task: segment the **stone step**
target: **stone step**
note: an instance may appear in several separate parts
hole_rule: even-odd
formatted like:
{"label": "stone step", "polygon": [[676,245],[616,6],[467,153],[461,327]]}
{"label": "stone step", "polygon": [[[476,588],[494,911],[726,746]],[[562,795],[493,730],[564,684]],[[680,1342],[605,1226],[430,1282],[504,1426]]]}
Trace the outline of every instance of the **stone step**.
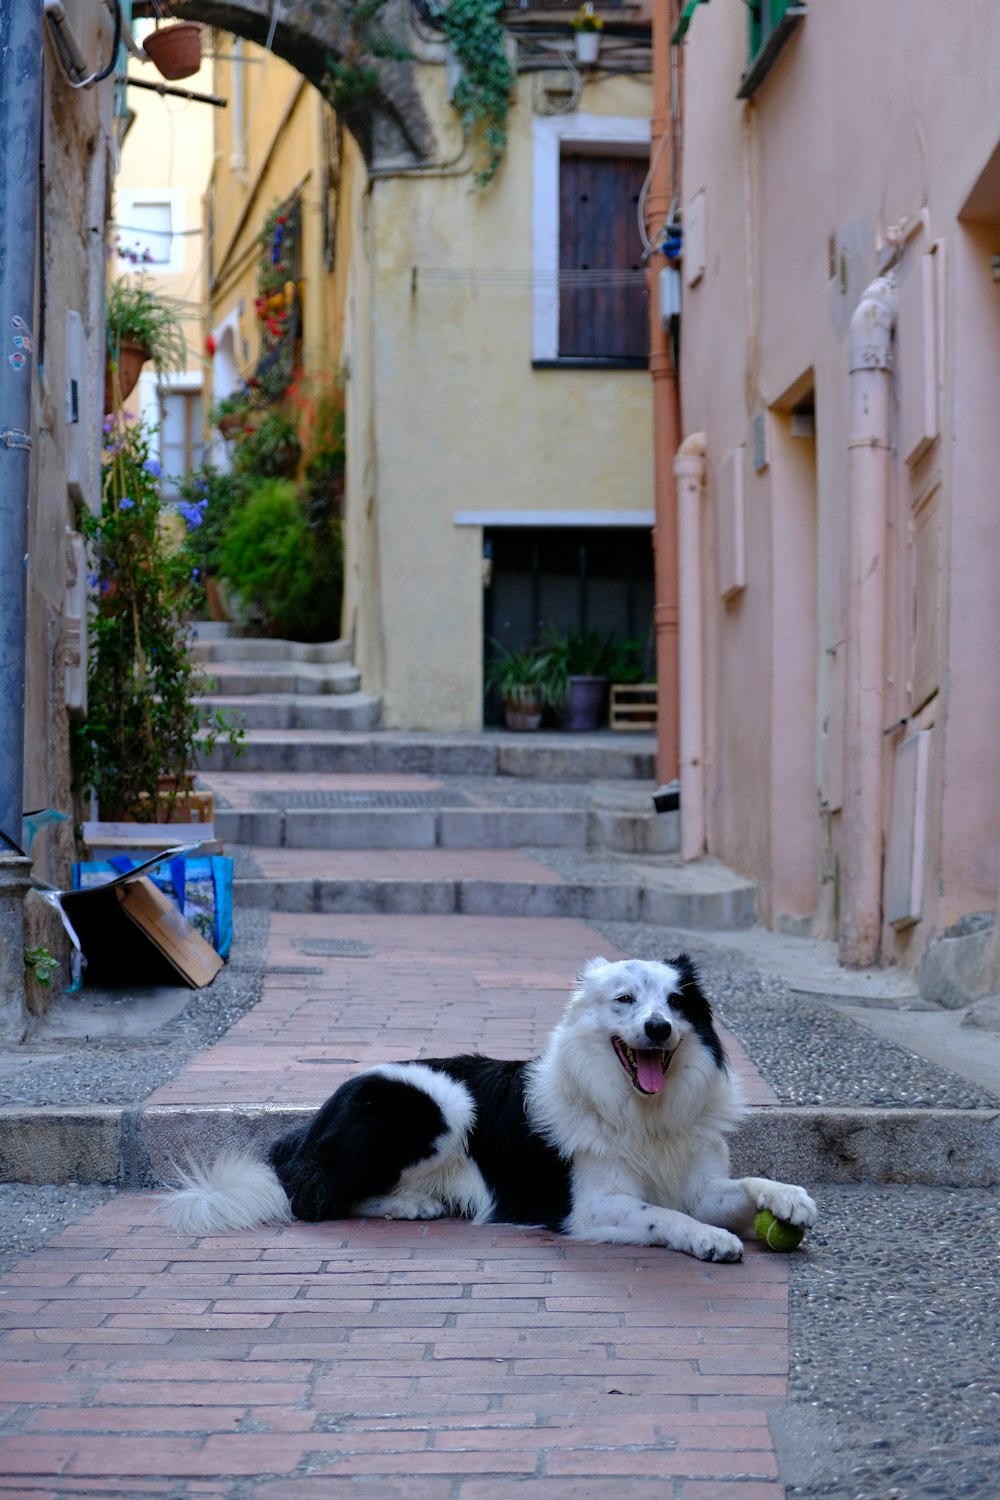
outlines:
{"label": "stone step", "polygon": [[619,789],[607,783],[543,783],[496,778],[436,780],[418,776],[257,775],[232,772],[200,775],[198,789],[213,792],[215,834],[227,843],[305,849],[391,849],[556,847],[593,848],[624,854],[670,854],[679,849],[679,814],[657,814],[653,809],[653,781]]}
{"label": "stone step", "polygon": [[352,694],[360,691],[361,673],[351,662],[318,663],[283,660],[264,660],[248,659],[240,662],[218,661],[203,662],[200,671],[203,697],[287,694],[310,695],[331,694]]}
{"label": "stone step", "polygon": [[329,729],[363,731],[377,729],[381,721],[381,699],[377,696],[359,691],[304,695],[294,692],[272,693],[251,695],[221,694],[203,695],[194,700],[197,707],[207,715],[219,709],[245,728],[284,729]]}
{"label": "stone step", "polygon": [[307,643],[264,637],[206,634],[205,626],[198,624],[192,651],[195,659],[204,662],[302,663],[319,664],[351,663],[352,659],[352,647],[349,639],[315,643]]}
{"label": "stone step", "polygon": [[241,907],[287,912],[502,916],[638,922],[711,931],[751,926],[756,916],[756,888],[713,859],[687,864],[669,857],[649,858],[640,864],[612,856],[586,856],[567,866],[566,850],[550,849],[529,855],[517,849],[333,850],[257,848],[239,851],[233,901]]}
{"label": "stone step", "polygon": [[[175,1180],[177,1161],[210,1159],[235,1140],[263,1154],[278,1134],[309,1122],[322,1097],[313,1104],[169,1104],[0,1107],[0,1181],[27,1184],[108,1184],[132,1191]],[[730,1140],[736,1174],[757,1171],[764,1160],[775,1177],[806,1182],[932,1184],[953,1188],[995,1186],[1000,1124],[995,1109],[843,1108],[766,1106],[749,1109]]]}
{"label": "stone step", "polygon": [[655,776],[656,742],[650,735],[607,732],[580,736],[559,732],[518,735],[502,731],[448,735],[384,730],[367,733],[316,729],[250,729],[240,753],[222,739],[199,756],[199,768],[207,772],[232,771],[263,773],[354,773],[403,772],[440,776],[456,775],[522,777],[549,781],[596,780],[649,781]]}

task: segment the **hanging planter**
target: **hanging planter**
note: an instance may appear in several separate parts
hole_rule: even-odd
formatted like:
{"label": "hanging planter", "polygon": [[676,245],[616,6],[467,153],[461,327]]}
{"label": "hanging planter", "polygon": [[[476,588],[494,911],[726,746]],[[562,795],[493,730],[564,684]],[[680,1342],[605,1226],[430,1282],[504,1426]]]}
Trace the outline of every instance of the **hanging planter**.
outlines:
{"label": "hanging planter", "polygon": [[600,33],[595,31],[578,31],[575,35],[575,42],[577,61],[584,65],[594,65],[599,57],[601,40]]}
{"label": "hanging planter", "polygon": [[104,396],[104,412],[110,412],[115,408],[116,402],[124,401],[134,389],[139,379],[143,364],[150,358],[150,351],[143,345],[129,339],[123,338],[118,349],[117,370],[117,385],[112,364],[109,359],[105,367]]}
{"label": "hanging planter", "polygon": [[189,77],[197,72],[201,65],[201,27],[198,23],[182,21],[155,30],[144,39],[143,47],[147,55],[165,79],[173,81]]}

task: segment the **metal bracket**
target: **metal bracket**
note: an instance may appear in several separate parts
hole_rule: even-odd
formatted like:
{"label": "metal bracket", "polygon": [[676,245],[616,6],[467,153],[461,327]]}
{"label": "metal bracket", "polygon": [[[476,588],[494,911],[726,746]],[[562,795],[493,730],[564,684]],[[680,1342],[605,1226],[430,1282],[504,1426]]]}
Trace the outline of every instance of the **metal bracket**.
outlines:
{"label": "metal bracket", "polygon": [[5,429],[0,435],[0,439],[7,447],[31,451],[32,447],[31,434],[20,429]]}

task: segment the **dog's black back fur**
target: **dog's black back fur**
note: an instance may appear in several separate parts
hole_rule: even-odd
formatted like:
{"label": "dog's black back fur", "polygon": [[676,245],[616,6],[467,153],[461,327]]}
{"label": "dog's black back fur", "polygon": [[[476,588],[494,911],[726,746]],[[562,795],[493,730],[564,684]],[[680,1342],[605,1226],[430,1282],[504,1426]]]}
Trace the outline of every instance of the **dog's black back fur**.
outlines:
{"label": "dog's black back fur", "polygon": [[[288,1197],[295,1218],[313,1222],[346,1217],[360,1200],[392,1191],[404,1170],[430,1158],[447,1125],[441,1109],[423,1088],[373,1072],[346,1081],[327,1101],[309,1124],[285,1134],[271,1148],[270,1161]],[[467,1147],[494,1199],[493,1218],[507,1223],[540,1224],[557,1232],[570,1211],[570,1164],[530,1128],[524,1104],[525,1063],[466,1055],[453,1058],[420,1060],[424,1066],[464,1083],[474,1099],[476,1116]]]}
{"label": "dog's black back fur", "polygon": [[[427,1066],[456,1078],[468,1087],[476,1104],[476,1123],[470,1135],[468,1149],[495,1199],[494,1218],[502,1223],[538,1224],[558,1231],[570,1210],[570,1165],[543,1138],[530,1129],[525,1104],[525,1063],[521,1061],[499,1061],[476,1055],[465,1055],[452,1058],[427,1060]],[[540,1204],[545,1206],[544,1215],[539,1213]]]}
{"label": "dog's black back fur", "polygon": [[270,1149],[270,1162],[290,1200],[295,1218],[315,1222],[347,1217],[356,1201],[390,1190],[397,1182],[401,1172],[432,1155],[433,1142],[445,1132],[446,1123],[440,1107],[425,1091],[371,1072],[348,1080],[335,1091],[309,1123],[282,1136]]}

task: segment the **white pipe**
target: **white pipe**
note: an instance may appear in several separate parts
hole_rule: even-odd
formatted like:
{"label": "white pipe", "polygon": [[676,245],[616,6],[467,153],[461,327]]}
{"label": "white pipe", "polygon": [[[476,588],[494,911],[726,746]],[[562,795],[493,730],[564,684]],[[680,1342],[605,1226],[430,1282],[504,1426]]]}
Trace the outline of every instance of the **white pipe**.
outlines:
{"label": "white pipe", "polygon": [[849,370],[850,414],[848,465],[848,594],[846,662],[845,768],[839,958],[844,965],[863,967],[877,962],[880,947],[882,878],[882,737],[884,704],[887,522],[890,478],[890,426],[892,387],[892,342],[898,306],[897,280],[893,271],[873,281],[860,300],[851,321]]}
{"label": "white pipe", "polygon": [[683,439],[673,463],[676,486],[678,527],[679,673],[679,742],[681,853],[683,860],[697,859],[705,852],[706,830],[704,795],[704,708],[703,685],[704,658],[701,583],[701,511],[706,465],[706,434],[698,432]]}

